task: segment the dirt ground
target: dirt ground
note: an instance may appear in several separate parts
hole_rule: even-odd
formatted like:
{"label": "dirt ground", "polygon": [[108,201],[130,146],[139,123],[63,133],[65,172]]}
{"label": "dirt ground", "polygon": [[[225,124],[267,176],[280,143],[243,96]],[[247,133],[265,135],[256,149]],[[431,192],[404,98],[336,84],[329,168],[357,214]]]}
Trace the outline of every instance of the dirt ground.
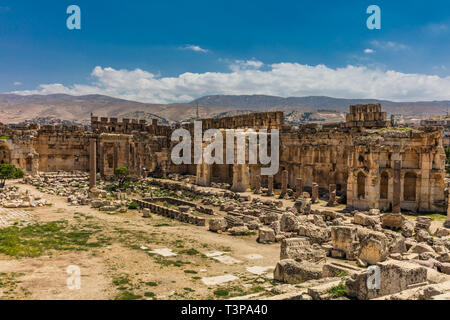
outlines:
{"label": "dirt ground", "polygon": [[[143,218],[137,209],[112,215],[86,206],[72,206],[62,197],[42,193],[32,186],[14,182],[22,191],[27,190],[48,200],[52,205],[24,210],[34,218],[30,226],[39,225],[40,229],[27,230],[28,234],[16,237],[9,235],[16,243],[0,247],[0,299],[224,299],[270,295],[269,290],[277,284],[272,280],[274,267],[279,260],[280,244],[263,245],[256,242],[256,233],[246,236],[233,237],[227,234],[219,234],[208,231],[206,227],[195,226],[153,214],[148,218]],[[234,280],[216,284],[205,284],[204,279],[219,276],[234,276]],[[166,257],[151,251],[160,249],[170,249],[176,256]],[[80,272],[79,287],[74,287],[76,276],[68,271],[74,268]],[[442,220],[433,220],[431,231],[442,225]],[[19,242],[22,236],[27,237],[31,235],[35,238],[26,243]],[[283,206],[288,207],[293,205],[293,201],[283,200]],[[327,202],[321,201],[312,208],[324,207]],[[343,210],[343,205],[332,209]],[[0,227],[0,240],[4,236]],[[29,247],[39,250],[30,252]],[[407,216],[410,220],[416,217]]]}
{"label": "dirt ground", "polygon": [[[58,250],[50,249],[35,257],[20,257],[7,255],[0,253],[0,299],[217,299],[261,293],[272,286],[271,276],[273,272],[269,269],[262,275],[256,275],[246,270],[249,266],[274,267],[279,259],[279,244],[265,245],[256,243],[256,235],[233,237],[229,235],[212,233],[205,227],[199,227],[155,215],[145,219],[137,210],[130,210],[126,213],[111,215],[86,206],[73,206],[66,202],[65,198],[41,193],[31,186],[17,183],[21,190],[29,190],[34,194],[40,194],[53,204],[51,206],[35,208],[28,210],[34,217],[35,222],[44,223],[62,221],[82,231],[93,232],[92,238],[96,238],[98,244],[78,250]],[[67,271],[68,266],[78,266],[81,274],[80,288],[71,290],[66,283],[71,276]],[[216,285],[206,285],[200,278],[228,275],[235,275],[238,280]],[[228,256],[241,262],[233,264],[222,263],[204,254],[216,251],[223,252],[222,256]],[[169,248],[178,255],[174,257],[164,257],[148,252],[159,248]]]}

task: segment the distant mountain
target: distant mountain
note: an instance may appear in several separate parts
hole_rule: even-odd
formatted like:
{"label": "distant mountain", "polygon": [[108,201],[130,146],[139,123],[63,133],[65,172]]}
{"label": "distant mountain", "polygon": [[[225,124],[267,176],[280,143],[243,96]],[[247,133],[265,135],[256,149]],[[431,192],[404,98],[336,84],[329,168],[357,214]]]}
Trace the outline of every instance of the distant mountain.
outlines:
{"label": "distant mountain", "polygon": [[309,111],[321,109],[330,109],[338,111],[348,111],[349,105],[376,103],[380,103],[385,111],[392,113],[433,113],[431,114],[441,113],[448,107],[450,107],[450,101],[430,101],[408,102],[395,102],[386,100],[370,99],[353,99],[335,98],[323,96],[291,97],[286,98],[274,96],[262,95],[214,95],[202,97],[189,103],[193,105],[213,106],[240,109],[258,109],[285,110],[289,107],[302,107],[305,111]]}
{"label": "distant mountain", "polygon": [[[182,121],[188,118],[196,117],[198,107],[190,104],[155,104],[143,103],[110,97],[102,95],[96,95],[74,96],[63,94],[41,95],[32,95],[24,96],[12,94],[0,94],[0,122],[7,123],[18,123],[37,118],[45,118],[60,119],[72,121],[78,121],[84,124],[89,124],[91,113],[100,117],[117,117],[119,118],[136,116],[145,119],[150,119],[152,116],[160,119],[162,124],[175,121]],[[228,111],[223,108],[217,107],[200,106],[198,110],[200,117],[209,117],[213,114]]]}
{"label": "distant mountain", "polygon": [[369,103],[381,103],[385,112],[412,116],[421,118],[431,115],[444,114],[450,106],[450,101],[410,102],[396,102],[372,99],[346,99],[318,96],[285,98],[265,95],[242,95],[238,96],[226,95],[205,96],[188,103],[170,104],[159,104],[143,103],[99,95],[74,96],[63,94],[41,95],[30,95],[26,96],[11,94],[0,94],[0,122],[7,123],[17,123],[38,118],[73,121],[89,125],[91,113],[100,117],[136,117],[145,119],[158,118],[163,123],[193,119],[197,118],[197,111],[200,118],[220,117],[262,111],[283,111],[287,114],[294,112],[295,118],[301,117],[301,113],[308,112],[322,112],[323,110],[343,112],[348,112],[349,105]]}

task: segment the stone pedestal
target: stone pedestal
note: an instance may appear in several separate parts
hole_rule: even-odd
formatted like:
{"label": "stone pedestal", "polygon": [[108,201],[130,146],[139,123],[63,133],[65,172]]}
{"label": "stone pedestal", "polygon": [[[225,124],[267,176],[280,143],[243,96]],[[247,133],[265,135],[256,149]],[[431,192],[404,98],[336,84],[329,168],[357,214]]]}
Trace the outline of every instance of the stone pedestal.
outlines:
{"label": "stone pedestal", "polygon": [[393,189],[393,195],[392,212],[395,213],[401,213],[401,161],[397,160],[396,160],[394,162],[394,168]]}
{"label": "stone pedestal", "polygon": [[288,172],[287,170],[283,170],[282,173],[282,186],[281,193],[280,197],[285,197],[287,195],[288,177]]}
{"label": "stone pedestal", "polygon": [[303,187],[303,180],[301,178],[297,178],[296,181],[296,198],[302,197]]}
{"label": "stone pedestal", "polygon": [[268,196],[272,196],[273,194],[273,185],[274,181],[273,180],[273,176],[271,175],[269,176],[268,177],[268,189],[267,194]]}
{"label": "stone pedestal", "polygon": [[330,184],[329,187],[329,200],[327,206],[328,206],[332,207],[337,205],[336,198],[336,185],[334,184]]}
{"label": "stone pedestal", "polygon": [[311,197],[312,203],[314,203],[318,202],[319,196],[319,185],[317,183],[313,183],[312,186],[312,193]]}

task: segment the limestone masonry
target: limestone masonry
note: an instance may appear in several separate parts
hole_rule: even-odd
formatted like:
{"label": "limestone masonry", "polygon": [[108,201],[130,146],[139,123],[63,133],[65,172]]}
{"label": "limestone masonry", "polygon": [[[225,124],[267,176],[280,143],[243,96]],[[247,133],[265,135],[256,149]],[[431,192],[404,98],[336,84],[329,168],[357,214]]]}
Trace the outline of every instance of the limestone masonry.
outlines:
{"label": "limestone masonry", "polygon": [[[316,124],[307,124],[296,128],[284,124],[283,112],[267,112],[217,119],[201,119],[203,129],[275,129],[280,130],[280,169],[274,177],[260,176],[261,165],[224,164],[174,165],[170,159],[171,148],[176,144],[169,139],[175,127],[158,125],[155,119],[150,125],[143,120],[91,117],[91,130],[75,126],[27,125],[23,127],[0,125],[0,163],[12,163],[32,175],[42,172],[69,171],[91,171],[91,188],[97,172],[105,178],[113,176],[116,167],[127,166],[135,176],[165,176],[170,173],[197,175],[197,184],[208,187],[213,182],[231,184],[231,191],[242,192],[252,189],[257,192],[263,187],[273,193],[273,188],[282,189],[282,195],[290,189],[296,190],[297,198],[303,192],[309,192],[317,199],[319,194],[330,194],[329,206],[334,206],[338,201],[346,203],[347,208],[360,210],[377,209],[396,213],[405,210],[416,212],[447,212],[447,202],[444,195],[445,183],[445,154],[443,146],[443,127],[429,126],[419,129],[397,128],[391,126],[379,104],[351,106],[345,122],[326,124],[321,127]],[[185,127],[192,132],[193,123]]]}

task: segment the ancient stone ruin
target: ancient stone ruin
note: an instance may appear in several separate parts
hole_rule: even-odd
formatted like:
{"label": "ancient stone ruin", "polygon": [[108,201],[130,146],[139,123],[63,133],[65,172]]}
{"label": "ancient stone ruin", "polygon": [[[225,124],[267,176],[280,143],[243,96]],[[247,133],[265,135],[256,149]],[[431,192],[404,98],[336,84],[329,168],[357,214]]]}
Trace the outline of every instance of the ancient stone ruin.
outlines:
{"label": "ancient stone ruin", "polygon": [[[64,196],[74,205],[87,205],[105,212],[125,212],[131,200],[140,208],[143,219],[156,215],[183,222],[194,228],[201,228],[213,235],[254,236],[258,246],[280,245],[279,261],[274,267],[273,278],[278,284],[271,293],[272,299],[424,299],[447,298],[450,294],[450,206],[445,178],[445,155],[442,143],[443,128],[437,126],[414,129],[391,127],[379,104],[351,106],[345,123],[307,124],[298,128],[284,124],[282,112],[258,113],[226,118],[201,120],[202,130],[217,129],[224,133],[228,129],[280,130],[279,170],[276,174],[267,176],[261,174],[264,165],[243,163],[225,164],[174,164],[171,160],[171,152],[176,143],[171,140],[171,133],[180,126],[160,126],[155,119],[151,124],[139,120],[91,117],[91,129],[72,126],[49,126],[29,125],[22,127],[0,126],[1,135],[9,137],[0,141],[0,162],[15,164],[27,173],[26,182],[47,193]],[[116,178],[116,169],[122,166],[129,168],[133,180],[140,181],[124,193],[108,190],[105,183]],[[0,200],[4,206],[17,207],[45,205],[45,201],[10,190]],[[447,214],[447,220],[436,222],[426,213]],[[194,123],[183,127],[193,135]],[[246,145],[246,160],[251,152]]]}

